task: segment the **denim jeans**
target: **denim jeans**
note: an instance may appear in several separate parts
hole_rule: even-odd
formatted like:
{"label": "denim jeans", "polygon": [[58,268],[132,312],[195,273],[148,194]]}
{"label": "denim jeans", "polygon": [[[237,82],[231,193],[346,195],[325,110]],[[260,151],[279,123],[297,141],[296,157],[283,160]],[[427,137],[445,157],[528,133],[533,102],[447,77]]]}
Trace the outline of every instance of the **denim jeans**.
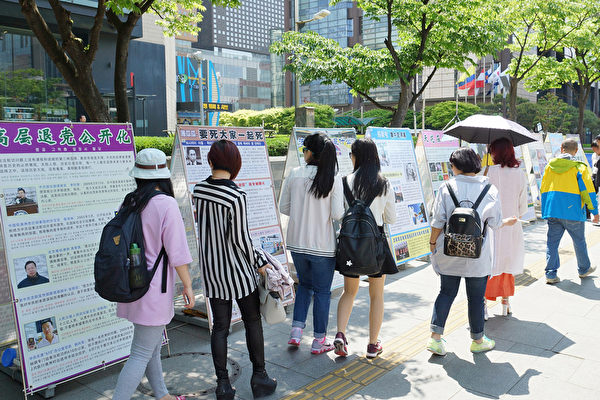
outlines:
{"label": "denim jeans", "polygon": [[548,229],[547,236],[547,243],[546,258],[547,264],[545,269],[546,273],[546,277],[551,279],[557,277],[557,271],[560,266],[558,247],[565,230],[568,232],[572,239],[576,256],[579,275],[587,272],[590,267],[590,260],[588,255],[585,237],[585,221],[579,221],[556,218],[547,218]]}
{"label": "denim jeans", "polygon": [[[465,277],[468,305],[468,315],[471,337],[474,341],[484,336],[484,298],[488,277]],[[443,334],[446,321],[452,304],[457,294],[460,285],[461,277],[457,276],[440,275],[441,281],[441,285],[440,292],[435,302],[431,324],[431,331],[439,334]]]}
{"label": "denim jeans", "polygon": [[335,265],[335,257],[329,257],[317,256],[300,253],[291,252],[299,282],[294,309],[292,327],[299,327],[305,329],[308,309],[314,295],[313,316],[314,334],[315,338],[322,338],[326,336],[329,315],[331,288]]}

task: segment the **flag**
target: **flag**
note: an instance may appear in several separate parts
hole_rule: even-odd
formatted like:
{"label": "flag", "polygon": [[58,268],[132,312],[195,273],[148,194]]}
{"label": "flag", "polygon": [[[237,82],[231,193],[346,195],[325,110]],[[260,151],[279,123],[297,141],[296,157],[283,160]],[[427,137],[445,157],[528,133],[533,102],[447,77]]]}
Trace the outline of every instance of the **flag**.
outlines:
{"label": "flag", "polygon": [[485,71],[483,68],[476,80],[475,88],[481,88],[485,86],[485,82],[486,78],[485,75]]}
{"label": "flag", "polygon": [[458,89],[464,89],[464,87],[461,87],[475,80],[475,74],[476,70],[474,66],[469,66],[471,67],[467,68],[467,72],[464,72],[458,79],[456,83]]}
{"label": "flag", "polygon": [[490,83],[489,80],[493,72],[493,66],[489,66],[491,67],[485,72],[485,84]]}

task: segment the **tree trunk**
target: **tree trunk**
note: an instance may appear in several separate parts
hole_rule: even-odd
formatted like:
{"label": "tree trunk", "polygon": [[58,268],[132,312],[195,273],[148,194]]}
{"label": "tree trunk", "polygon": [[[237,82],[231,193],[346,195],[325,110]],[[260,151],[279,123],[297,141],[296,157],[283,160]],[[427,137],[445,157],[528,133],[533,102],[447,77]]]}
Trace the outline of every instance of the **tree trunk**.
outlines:
{"label": "tree trunk", "polygon": [[588,97],[591,89],[591,85],[589,86],[580,86],[577,94],[578,110],[578,127],[577,132],[579,136],[582,146],[585,142],[584,121],[584,114],[586,107]]}
{"label": "tree trunk", "polygon": [[91,121],[104,122],[111,121],[108,109],[94,81],[92,70],[93,57],[88,57],[80,40],[72,34],[70,23],[70,15],[63,7],[56,7],[55,14],[68,21],[62,27],[62,44],[58,43],[38,9],[36,2],[31,0],[20,0],[21,10],[26,19],[29,26],[46,52],[76,96],[81,102]]}
{"label": "tree trunk", "polygon": [[127,91],[127,72],[128,50],[132,31],[140,16],[134,17],[130,15],[125,23],[118,28],[117,40],[115,54],[114,86],[115,96],[115,103],[117,111],[117,122],[130,122],[130,118]]}
{"label": "tree trunk", "polygon": [[517,122],[517,91],[519,80],[513,77],[510,77],[509,103],[509,119],[513,121]]}
{"label": "tree trunk", "polygon": [[390,127],[402,127],[405,118],[409,107],[412,91],[411,84],[400,81],[401,90],[398,101],[396,110],[395,110],[390,123]]}

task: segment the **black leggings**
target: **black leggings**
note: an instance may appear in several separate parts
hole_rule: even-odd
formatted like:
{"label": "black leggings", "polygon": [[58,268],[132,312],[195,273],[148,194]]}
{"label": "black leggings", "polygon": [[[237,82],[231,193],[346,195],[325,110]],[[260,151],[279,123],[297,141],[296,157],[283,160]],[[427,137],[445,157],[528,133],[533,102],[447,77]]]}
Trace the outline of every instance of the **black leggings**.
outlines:
{"label": "black leggings", "polygon": [[[253,365],[253,372],[261,372],[265,370],[264,351],[264,342],[260,311],[258,290],[256,290],[248,296],[236,300],[240,310],[245,329],[247,346],[250,359]],[[228,378],[227,363],[227,342],[232,314],[232,300],[225,300],[214,298],[210,298],[209,300],[213,315],[213,325],[211,335],[211,350],[217,379],[223,379]]]}

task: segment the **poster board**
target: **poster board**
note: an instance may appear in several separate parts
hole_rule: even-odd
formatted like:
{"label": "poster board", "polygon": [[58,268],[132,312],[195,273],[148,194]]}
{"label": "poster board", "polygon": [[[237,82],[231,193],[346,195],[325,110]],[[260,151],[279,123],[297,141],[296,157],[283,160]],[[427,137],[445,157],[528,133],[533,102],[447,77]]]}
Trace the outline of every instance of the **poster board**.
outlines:
{"label": "poster board", "polygon": [[[124,360],[129,354],[133,330],[131,323],[116,316],[116,303],[107,302],[98,296],[94,289],[93,264],[103,226],[113,217],[125,195],[135,188],[135,182],[128,174],[134,162],[133,130],[129,124],[113,124],[0,122],[0,218],[2,227],[0,307],[4,329],[14,322],[21,360],[24,390],[28,394]],[[28,268],[43,278],[27,279]],[[12,336],[3,331],[3,341],[11,340]],[[24,189],[26,200],[20,199],[20,189]],[[7,283],[11,294],[7,298]]]}
{"label": "poster board", "polygon": [[418,163],[424,167],[420,168],[427,208],[431,212],[434,201],[440,186],[446,181],[453,177],[453,173],[450,167],[449,158],[453,151],[459,148],[459,140],[451,136],[443,135],[443,131],[423,130],[419,135],[416,148],[415,150],[417,154],[422,146],[424,160]]}
{"label": "poster board", "polygon": [[541,141],[527,143],[527,150],[524,154],[525,164],[529,173],[528,175],[533,196],[536,201],[541,201],[541,184],[545,168],[548,162],[544,145]]}
{"label": "poster board", "polygon": [[514,148],[515,152],[515,156],[518,161],[520,161],[520,165],[519,167],[523,172],[527,178],[528,182],[527,189],[527,199],[528,209],[526,213],[522,216],[520,216],[522,220],[528,221],[532,221],[536,219],[535,206],[535,201],[533,195],[532,189],[529,178],[529,174],[526,165],[523,154],[528,152],[527,145],[522,145]]}
{"label": "poster board", "polygon": [[[269,252],[287,269],[288,262],[275,195],[273,180],[264,133],[261,127],[252,128],[194,126],[178,125],[171,166],[174,185],[177,183],[176,195],[184,216],[188,238],[188,243],[193,242],[190,249],[194,249],[194,263],[198,266],[198,241],[193,212],[191,194],[195,185],[211,175],[211,170],[207,160],[207,155],[212,144],[217,140],[226,139],[236,144],[242,157],[242,167],[234,182],[247,194],[249,230],[254,246]],[[193,285],[198,289],[203,289],[199,268],[193,268]],[[293,303],[295,293],[291,290],[282,298],[284,305]],[[231,320],[235,322],[241,320],[241,314],[235,302]],[[206,307],[210,323],[211,317],[210,307]]]}
{"label": "poster board", "polygon": [[[284,180],[294,168],[307,165],[306,164],[302,150],[304,139],[308,136],[317,133],[323,133],[335,144],[340,176],[345,176],[353,172],[353,166],[349,156],[352,143],[356,140],[356,133],[354,128],[314,128],[294,127],[293,132],[290,138],[284,171],[282,180]],[[331,288],[332,290],[343,287],[343,276],[335,270]],[[285,226],[289,217],[282,215]]]}
{"label": "poster board", "polygon": [[397,266],[410,261],[430,254],[429,246],[430,230],[429,217],[425,208],[425,201],[411,133],[409,129],[401,128],[383,128],[367,127],[366,136],[371,138],[377,146],[383,175],[388,179],[394,191],[396,202],[396,223],[388,227],[388,232],[391,242],[391,247]]}
{"label": "poster board", "polygon": [[574,160],[579,161],[586,164],[591,173],[591,169],[590,164],[586,156],[581,144],[579,135],[577,134],[566,134],[564,139],[572,139],[576,141],[578,145],[578,150],[576,154],[573,158]]}
{"label": "poster board", "polygon": [[557,157],[560,152],[561,145],[564,138],[563,133],[547,133],[545,140],[545,148],[547,155],[548,160]]}

